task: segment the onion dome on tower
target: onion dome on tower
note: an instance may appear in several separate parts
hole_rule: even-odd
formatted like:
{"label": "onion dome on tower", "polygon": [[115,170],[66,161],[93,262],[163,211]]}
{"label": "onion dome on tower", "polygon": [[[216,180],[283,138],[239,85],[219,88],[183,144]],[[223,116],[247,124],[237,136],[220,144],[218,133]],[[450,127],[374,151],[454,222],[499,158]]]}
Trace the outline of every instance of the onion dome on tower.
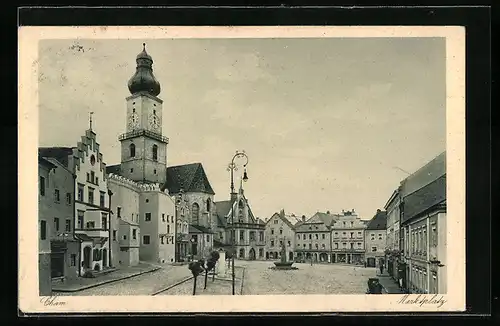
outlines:
{"label": "onion dome on tower", "polygon": [[145,43],[143,43],[143,51],[137,55],[136,60],[137,65],[135,74],[131,78],[128,83],[128,87],[131,94],[135,94],[141,92],[146,92],[156,97],[160,92],[160,83],[156,79],[153,74],[152,66],[153,62],[152,58],[146,51],[145,47]]}

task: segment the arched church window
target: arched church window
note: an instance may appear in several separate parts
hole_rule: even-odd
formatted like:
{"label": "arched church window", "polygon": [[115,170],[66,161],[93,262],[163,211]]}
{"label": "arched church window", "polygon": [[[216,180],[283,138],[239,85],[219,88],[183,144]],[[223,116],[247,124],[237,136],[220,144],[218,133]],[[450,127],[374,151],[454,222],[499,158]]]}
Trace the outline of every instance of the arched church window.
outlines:
{"label": "arched church window", "polygon": [[135,144],[130,144],[129,147],[129,151],[130,157],[135,157]]}
{"label": "arched church window", "polygon": [[211,210],[211,201],[209,197],[206,202],[207,212],[210,212]]}
{"label": "arched church window", "polygon": [[192,206],[192,224],[195,225],[199,225],[199,205],[196,203],[195,202]]}
{"label": "arched church window", "polygon": [[158,147],[155,143],[152,148],[153,160],[157,160],[158,158]]}

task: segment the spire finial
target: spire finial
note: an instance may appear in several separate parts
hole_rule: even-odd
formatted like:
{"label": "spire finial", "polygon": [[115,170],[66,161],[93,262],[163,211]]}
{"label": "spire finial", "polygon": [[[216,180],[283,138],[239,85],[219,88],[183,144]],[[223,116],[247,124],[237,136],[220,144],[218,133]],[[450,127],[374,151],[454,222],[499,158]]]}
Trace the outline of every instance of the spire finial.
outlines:
{"label": "spire finial", "polygon": [[145,51],[145,49],[146,43],[143,43],[143,51]]}
{"label": "spire finial", "polygon": [[92,110],[89,115],[89,120],[90,130],[92,130],[92,116],[94,113]]}

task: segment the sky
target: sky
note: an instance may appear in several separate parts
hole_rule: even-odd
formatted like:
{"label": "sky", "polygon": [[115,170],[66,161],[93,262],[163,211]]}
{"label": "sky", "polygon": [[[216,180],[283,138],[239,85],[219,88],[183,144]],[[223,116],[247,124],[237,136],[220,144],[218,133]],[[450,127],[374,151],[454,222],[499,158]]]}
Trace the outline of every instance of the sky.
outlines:
{"label": "sky", "polygon": [[106,165],[120,164],[120,144],[117,137],[126,129],[126,97],[130,95],[126,84],[135,71],[135,59],[145,41],[147,51],[153,58],[153,73],[162,86],[159,96],[163,101],[163,135],[170,138],[167,161],[169,166],[198,162],[202,163],[215,193],[215,201],[229,199],[230,175],[226,168],[237,150],[245,150],[249,158],[247,169],[249,180],[244,185],[245,193],[255,215],[265,220],[283,208],[286,213],[311,216],[318,211],[334,213],[354,209],[363,220],[372,218],[378,208],[382,209],[399,182],[445,150],[446,76],[445,38],[327,38],[275,39],[165,39],[143,40],[42,40],[39,45],[39,146],[75,146],[89,125],[89,112],[93,110],[93,125]]}

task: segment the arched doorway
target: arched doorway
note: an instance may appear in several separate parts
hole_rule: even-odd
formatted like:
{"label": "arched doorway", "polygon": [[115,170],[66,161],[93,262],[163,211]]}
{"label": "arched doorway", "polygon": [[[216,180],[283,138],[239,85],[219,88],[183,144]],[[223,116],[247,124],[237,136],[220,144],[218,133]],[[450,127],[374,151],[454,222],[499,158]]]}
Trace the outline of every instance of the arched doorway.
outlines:
{"label": "arched doorway", "polygon": [[375,258],[371,257],[369,258],[367,258],[367,267],[375,267]]}
{"label": "arched doorway", "polygon": [[102,251],[102,262],[103,260],[102,266],[103,268],[107,267],[108,263],[107,264],[108,260],[108,253],[106,248],[105,247]]}
{"label": "arched doorway", "polygon": [[279,258],[279,253],[277,252],[274,253],[274,258],[277,259]]}
{"label": "arched doorway", "polygon": [[322,262],[326,262],[328,259],[328,255],[325,253],[321,253],[320,256],[320,261]]}
{"label": "arched doorway", "polygon": [[249,259],[251,260],[255,260],[256,258],[256,254],[254,248],[251,248],[249,252]]}
{"label": "arched doorway", "polygon": [[293,261],[293,252],[289,252],[289,261]]}
{"label": "arched doorway", "polygon": [[266,259],[269,259],[269,252],[266,252]]}
{"label": "arched doorway", "polygon": [[317,263],[318,259],[318,254],[316,253],[314,253],[314,261],[316,261]]}
{"label": "arched doorway", "polygon": [[306,259],[311,259],[311,253],[306,253]]}
{"label": "arched doorway", "polygon": [[239,258],[244,258],[245,257],[245,253],[243,248],[242,247],[239,251]]}
{"label": "arched doorway", "polygon": [[86,268],[90,268],[91,260],[91,254],[92,250],[90,246],[86,246],[83,251],[83,267]]}

